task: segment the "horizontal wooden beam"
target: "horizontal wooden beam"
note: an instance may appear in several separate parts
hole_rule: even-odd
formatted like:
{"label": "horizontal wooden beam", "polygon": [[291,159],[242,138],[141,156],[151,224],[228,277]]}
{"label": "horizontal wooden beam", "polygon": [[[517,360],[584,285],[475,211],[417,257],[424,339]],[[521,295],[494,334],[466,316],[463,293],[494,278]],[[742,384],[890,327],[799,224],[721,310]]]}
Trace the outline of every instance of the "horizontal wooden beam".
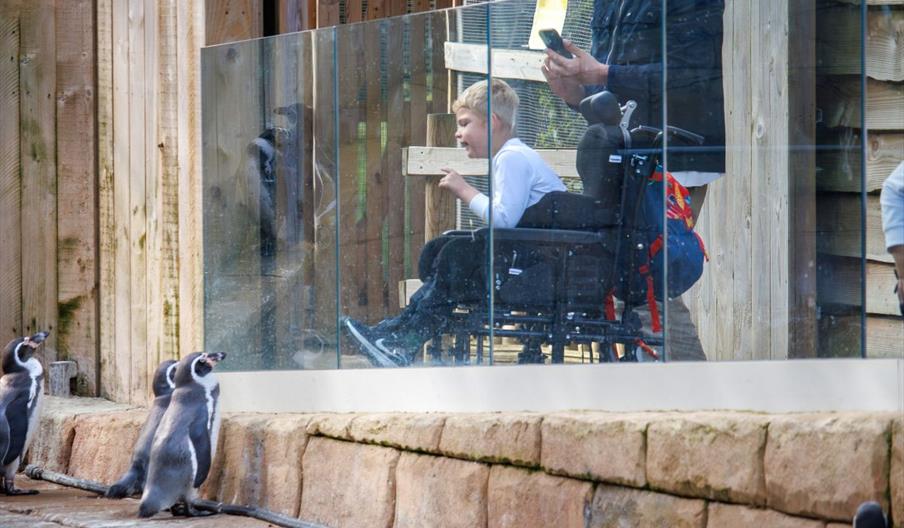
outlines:
{"label": "horizontal wooden beam", "polygon": [[892,256],[887,252],[881,222],[881,210],[878,196],[872,195],[867,197],[865,229],[861,229],[861,208],[860,195],[852,193],[823,193],[817,196],[817,221],[816,242],[818,251],[834,255],[860,258],[862,252],[861,243],[866,236],[866,256],[869,260],[892,263]]}
{"label": "horizontal wooden beam", "polygon": [[[820,41],[816,48],[818,69],[819,74],[834,74],[859,75],[861,70],[861,18],[856,7],[836,5],[828,9],[821,10],[818,17]],[[870,78],[887,81],[904,81],[904,55],[901,51],[904,46],[904,33],[900,29],[904,24],[904,9],[873,8],[868,10],[866,34],[866,73]],[[904,0],[898,0],[903,6]]]}
{"label": "horizontal wooden beam", "polygon": [[[823,121],[827,127],[844,127],[861,128],[861,92],[860,79],[855,76],[827,76],[817,86],[817,106],[823,110]],[[904,125],[904,83],[889,83],[869,79],[867,85],[866,114],[866,126],[871,132],[877,130],[901,130]]]}
{"label": "horizontal wooden beam", "polygon": [[[817,164],[816,184],[819,191],[860,192],[862,188],[860,166],[860,134],[856,131],[845,130],[824,144],[838,145],[835,149],[817,150]],[[865,186],[867,192],[875,192],[881,189],[882,184],[904,157],[904,133],[895,131],[891,132],[878,132],[870,131],[866,148],[866,177]]]}
{"label": "horizontal wooden beam", "polygon": [[[486,176],[489,168],[489,159],[468,159],[465,149],[459,148],[423,147],[414,146],[403,149],[403,175],[417,177],[441,175],[443,168],[453,168],[460,174],[464,176]],[[571,149],[537,149],[540,155],[561,178],[566,179],[579,178],[575,166],[576,151]]]}
{"label": "horizontal wooden beam", "polygon": [[839,257],[823,255],[818,270],[818,294],[821,304],[834,304],[852,306],[861,306],[861,289],[866,288],[866,312],[870,314],[885,315],[900,315],[900,309],[893,289],[896,282],[893,264],[866,261],[866,284],[861,281],[861,260],[857,258]]}
{"label": "horizontal wooden beam", "polygon": [[[540,68],[545,56],[544,51],[526,50],[492,49],[492,76],[505,79],[515,79],[546,82]],[[445,42],[445,65],[447,69],[456,71],[482,74],[487,75],[487,46],[482,44],[470,44],[455,42]]]}

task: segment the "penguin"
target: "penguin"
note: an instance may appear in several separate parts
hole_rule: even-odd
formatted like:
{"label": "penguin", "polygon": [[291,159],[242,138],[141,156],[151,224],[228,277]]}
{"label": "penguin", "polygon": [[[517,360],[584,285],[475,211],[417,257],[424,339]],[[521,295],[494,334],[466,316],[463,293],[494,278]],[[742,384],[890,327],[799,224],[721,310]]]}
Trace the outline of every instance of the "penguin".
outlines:
{"label": "penguin", "polygon": [[134,446],[130,469],[116,482],[110,486],[105,496],[109,498],[123,498],[142,491],[147,474],[148,462],[152,444],[156,431],[164,414],[170,403],[172,393],[175,387],[175,371],[178,363],[174,360],[166,360],[159,365],[154,375],[153,386],[154,399],[146,421]]}
{"label": "penguin", "polygon": [[0,480],[0,491],[7,495],[30,495],[37,494],[38,490],[27,490],[17,489],[14,485],[14,479],[21,460],[27,451],[39,423],[43,390],[43,369],[38,359],[33,356],[36,350],[49,334],[49,332],[40,332],[30,336],[21,337],[13,340],[7,345],[2,354],[2,363],[3,375],[0,379],[0,464],[3,470]]}
{"label": "penguin", "polygon": [[[150,454],[147,479],[139,507],[139,517],[150,517],[162,510],[173,507],[172,513],[190,516],[208,515],[212,513],[197,510],[190,505],[208,475],[215,453],[220,425],[219,401],[219,385],[212,372],[216,364],[226,358],[224,353],[211,354],[195,352],[180,360],[175,370],[175,385],[170,404],[164,413],[154,438]],[[178,509],[173,506],[179,501]]]}

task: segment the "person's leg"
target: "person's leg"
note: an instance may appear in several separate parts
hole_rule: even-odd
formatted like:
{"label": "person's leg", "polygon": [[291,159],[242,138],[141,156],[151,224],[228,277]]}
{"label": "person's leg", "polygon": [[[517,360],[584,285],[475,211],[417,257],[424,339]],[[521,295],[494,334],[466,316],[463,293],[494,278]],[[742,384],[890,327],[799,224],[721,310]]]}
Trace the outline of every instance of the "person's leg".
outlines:
{"label": "person's leg", "polygon": [[691,200],[691,208],[695,225],[706,197],[707,189],[707,185],[704,185],[696,187],[692,187],[688,189]]}
{"label": "person's leg", "polygon": [[667,361],[703,361],[707,360],[689,311],[681,297],[668,300],[668,316],[666,329]]}
{"label": "person's leg", "polygon": [[[707,359],[689,312],[681,297],[669,300],[668,305],[668,319],[666,324],[663,318],[663,306],[661,302],[656,302],[661,324],[666,327],[667,361],[703,361]],[[652,321],[648,305],[644,304],[634,309],[640,318],[644,334],[649,335],[662,335],[652,333]],[[641,352],[638,358],[641,361],[649,361],[653,359]],[[654,347],[658,354],[662,354],[660,347]]]}

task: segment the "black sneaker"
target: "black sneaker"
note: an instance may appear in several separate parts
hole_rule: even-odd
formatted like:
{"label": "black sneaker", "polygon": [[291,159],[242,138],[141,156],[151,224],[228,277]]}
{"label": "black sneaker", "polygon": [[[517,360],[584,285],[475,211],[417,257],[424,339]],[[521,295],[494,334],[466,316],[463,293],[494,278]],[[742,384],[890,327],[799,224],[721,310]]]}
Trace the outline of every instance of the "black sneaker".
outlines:
{"label": "black sneaker", "polygon": [[383,367],[390,367],[407,366],[411,361],[402,353],[397,352],[393,346],[387,346],[387,341],[393,338],[392,334],[385,335],[375,331],[362,323],[350,318],[346,318],[343,325],[350,337],[355,340],[359,348],[368,358],[374,366]]}

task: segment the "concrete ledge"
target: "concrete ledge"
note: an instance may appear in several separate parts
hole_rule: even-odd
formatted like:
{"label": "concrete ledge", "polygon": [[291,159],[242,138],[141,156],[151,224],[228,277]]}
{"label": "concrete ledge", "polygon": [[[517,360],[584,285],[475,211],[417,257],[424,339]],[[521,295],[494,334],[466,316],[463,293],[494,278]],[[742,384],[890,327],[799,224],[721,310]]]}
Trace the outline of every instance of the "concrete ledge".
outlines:
{"label": "concrete ledge", "polygon": [[[330,526],[414,526],[427,517],[444,526],[681,526],[708,528],[723,526],[822,527],[849,522],[860,501],[877,500],[893,513],[897,528],[903,528],[904,499],[899,477],[904,469],[904,419],[896,413],[765,414],[732,412],[611,413],[590,411],[549,413],[389,414],[271,414],[231,413],[224,416],[217,457],[203,492],[208,498],[259,505]],[[143,421],[143,412],[97,400],[50,399],[32,462],[65,467],[72,475],[112,482],[128,466],[131,446]]]}
{"label": "concrete ledge", "polygon": [[219,373],[223,410],[241,412],[419,412],[553,412],[580,409],[626,412],[641,411],[669,411],[732,410],[774,413],[791,412],[887,411],[904,412],[904,359],[824,359],[806,360],[570,365],[530,365],[487,367],[426,368],[243,372]]}

